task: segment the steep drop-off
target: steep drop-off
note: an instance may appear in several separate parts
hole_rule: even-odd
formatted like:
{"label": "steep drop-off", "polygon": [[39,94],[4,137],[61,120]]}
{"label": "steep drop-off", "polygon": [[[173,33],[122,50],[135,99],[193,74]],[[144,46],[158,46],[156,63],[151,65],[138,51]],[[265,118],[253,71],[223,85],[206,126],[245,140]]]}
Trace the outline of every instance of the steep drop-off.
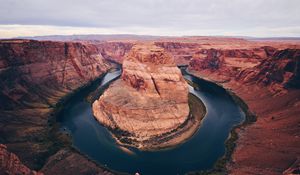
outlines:
{"label": "steep drop-off", "polygon": [[207,37],[185,37],[187,38],[168,39],[164,41],[157,42],[156,44],[164,48],[171,54],[176,56],[178,64],[183,64],[188,65],[189,72],[200,77],[219,84],[232,91],[246,102],[250,109],[257,117],[257,121],[251,125],[237,129],[239,139],[238,139],[232,160],[227,165],[230,174],[280,174],[290,172],[297,172],[297,165],[299,169],[299,149],[300,142],[299,138],[300,134],[299,102],[300,98],[299,81],[299,50],[300,46],[299,41],[251,41],[243,39]]}
{"label": "steep drop-off", "polygon": [[[244,128],[238,129],[239,137],[236,148],[233,154],[232,162],[227,165],[230,174],[247,174],[251,173],[266,174],[281,174],[291,166],[298,166],[299,159],[298,155],[300,154],[299,150],[300,140],[299,141],[300,130],[299,126],[300,120],[299,115],[300,111],[299,104],[300,95],[299,86],[299,49],[275,49],[271,47],[263,47],[265,51],[264,57],[249,56],[249,58],[244,58],[233,64],[229,64],[232,58],[226,57],[226,52],[219,49],[211,49],[203,57],[194,57],[189,64],[189,72],[200,77],[220,84],[242,98],[248,105],[250,110],[257,116],[257,120],[254,124]],[[236,56],[241,54],[236,54],[230,53],[231,56]],[[293,167],[288,170],[294,169]]]}
{"label": "steep drop-off", "polygon": [[[299,148],[300,143],[299,110],[300,100],[299,85],[299,46],[294,43],[274,42],[258,42],[241,39],[206,37],[188,37],[171,39],[159,40],[156,45],[163,48],[174,57],[176,64],[181,64],[189,65],[189,71],[197,76],[216,82],[233,91],[245,101],[257,117],[257,122],[245,128],[238,129],[238,139],[232,160],[227,166],[231,174],[280,174],[287,169],[293,171],[293,168],[288,169],[292,164],[297,165],[297,156],[300,155]],[[57,145],[49,137],[48,119],[53,112],[58,101],[75,90],[101,75],[107,70],[108,66],[101,56],[122,63],[133,44],[129,42],[106,42],[90,44],[55,42],[45,41],[41,42],[29,40],[1,40],[0,45],[0,134],[0,142],[5,144],[10,152],[15,153],[26,166],[36,170],[41,168],[49,156],[57,151]],[[70,174],[78,172],[85,174],[91,174],[104,173],[104,170],[74,151],[64,149],[59,151],[48,159],[42,170],[46,174]],[[124,86],[130,86],[131,82],[136,87],[143,89],[143,83],[138,79],[132,77]],[[72,167],[71,172],[68,167]]]}
{"label": "steep drop-off", "polygon": [[[49,126],[49,120],[56,109],[59,102],[79,88],[84,86],[104,74],[110,66],[102,57],[99,50],[96,46],[70,42],[60,42],[24,40],[2,40],[0,43],[0,84],[1,88],[0,93],[0,134],[0,142],[6,145],[9,150],[16,154],[24,164],[33,169],[40,169],[48,157],[56,152],[60,143],[58,138],[54,140],[50,135],[55,127]],[[76,163],[75,159],[68,159],[66,162],[74,161]],[[54,135],[60,138],[64,135]],[[64,162],[65,158],[59,162]],[[83,157],[85,161],[90,162]]]}
{"label": "steep drop-off", "polygon": [[102,54],[105,59],[116,62],[122,64],[123,60],[124,60],[125,56],[130,50],[132,47],[134,43],[130,42],[104,42],[99,44],[95,43],[95,44],[101,51]]}

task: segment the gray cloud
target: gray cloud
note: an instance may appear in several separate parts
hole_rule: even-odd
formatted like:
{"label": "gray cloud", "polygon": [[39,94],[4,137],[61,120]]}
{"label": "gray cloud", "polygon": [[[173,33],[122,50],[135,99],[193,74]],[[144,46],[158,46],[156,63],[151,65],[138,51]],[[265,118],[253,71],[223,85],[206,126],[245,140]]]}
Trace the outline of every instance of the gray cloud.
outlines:
{"label": "gray cloud", "polygon": [[0,0],[0,25],[9,25],[13,24],[26,25],[44,25],[59,26],[82,27],[95,27],[111,29],[118,28],[141,28],[170,29],[180,31],[184,34],[188,31],[192,30],[199,34],[196,30],[220,30],[224,33],[233,33],[237,31],[242,34],[249,30],[266,29],[273,31],[277,29],[284,28],[292,31],[286,31],[288,36],[292,34],[288,33],[293,31],[292,35],[300,36],[299,25],[300,27],[300,15],[299,10],[300,4],[300,0],[216,0],[63,0]]}

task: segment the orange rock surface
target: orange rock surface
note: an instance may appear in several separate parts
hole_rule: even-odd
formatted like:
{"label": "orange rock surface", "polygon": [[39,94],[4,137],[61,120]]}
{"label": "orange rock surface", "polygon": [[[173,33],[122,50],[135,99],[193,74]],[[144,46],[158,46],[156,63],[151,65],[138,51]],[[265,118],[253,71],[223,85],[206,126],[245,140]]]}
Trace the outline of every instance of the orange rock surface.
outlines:
{"label": "orange rock surface", "polygon": [[137,141],[137,147],[146,148],[148,144],[144,144],[149,140],[178,128],[187,118],[189,113],[188,98],[188,86],[176,65],[172,57],[160,48],[153,45],[143,44],[145,45],[135,45],[129,53],[123,62],[123,68],[122,79],[118,80],[112,84],[109,88],[93,105],[93,111],[96,118],[99,122],[112,129],[119,129],[129,133],[128,138]]}

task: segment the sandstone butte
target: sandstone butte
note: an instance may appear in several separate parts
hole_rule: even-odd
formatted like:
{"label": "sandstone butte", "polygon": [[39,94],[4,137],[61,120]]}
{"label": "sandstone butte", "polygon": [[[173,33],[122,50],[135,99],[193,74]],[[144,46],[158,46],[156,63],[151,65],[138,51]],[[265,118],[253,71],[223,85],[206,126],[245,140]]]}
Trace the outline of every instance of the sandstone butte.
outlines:
{"label": "sandstone butte", "polygon": [[175,133],[180,132],[182,127],[189,117],[188,92],[188,85],[181,74],[174,61],[174,59],[161,48],[151,44],[137,44],[131,50],[123,62],[123,72],[121,78],[112,84],[104,93],[100,98],[93,103],[93,109],[94,115],[99,122],[111,129],[118,141],[122,144],[134,146],[142,150],[155,149],[159,147],[163,147],[172,146],[186,140],[186,136],[179,137],[175,138]]}

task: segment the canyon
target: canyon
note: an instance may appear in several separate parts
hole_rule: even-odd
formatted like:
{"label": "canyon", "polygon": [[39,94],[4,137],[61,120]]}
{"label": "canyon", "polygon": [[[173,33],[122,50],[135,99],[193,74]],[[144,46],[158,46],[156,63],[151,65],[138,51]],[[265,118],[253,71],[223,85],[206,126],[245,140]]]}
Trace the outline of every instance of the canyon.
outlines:
{"label": "canyon", "polygon": [[[185,135],[187,131],[192,133],[196,131],[189,131],[189,127],[193,128],[191,122],[187,122],[189,114],[188,97],[188,86],[176,65],[173,58],[162,49],[152,44],[138,44],[133,46],[123,62],[123,72],[120,80],[115,81],[104,94],[93,105],[94,115],[98,121],[113,130],[118,130],[118,132],[122,132],[121,136],[116,136],[120,142],[138,147],[140,149],[153,149],[157,147],[164,147],[174,145],[187,139]],[[172,135],[176,135],[176,138],[171,138]],[[180,131],[182,136],[179,136]]]}
{"label": "canyon", "polygon": [[[45,41],[41,42],[32,40],[4,40],[0,42],[0,83],[1,87],[0,98],[1,117],[0,134],[0,142],[6,145],[8,151],[15,153],[26,166],[31,168],[40,170],[42,167],[44,172],[49,172],[58,167],[70,166],[80,160],[83,164],[89,164],[91,168],[87,166],[75,166],[82,172],[104,172],[99,168],[83,156],[71,150],[61,150],[68,153],[62,157],[59,146],[64,142],[65,135],[55,132],[56,128],[51,120],[55,120],[55,114],[60,105],[68,96],[105,73],[112,66],[101,57],[98,47],[72,42],[59,42]],[[52,161],[56,162],[53,167]],[[70,170],[69,174],[73,174]]]}
{"label": "canyon", "polygon": [[[142,41],[124,40],[99,42],[93,41],[82,41],[78,42],[68,41],[1,40],[0,45],[0,83],[1,87],[0,96],[1,119],[0,124],[0,142],[6,146],[0,146],[15,154],[24,165],[29,168],[45,174],[70,174],[78,172],[82,174],[107,174],[114,173],[98,165],[73,149],[62,147],[68,140],[65,135],[55,131],[56,127],[51,121],[55,119],[55,111],[69,95],[105,74],[112,66],[111,61],[123,64],[124,70],[121,79],[111,85],[110,89],[117,88],[121,84],[124,89],[134,91],[138,89],[145,91],[153,96],[158,94],[153,83],[149,81],[151,88],[145,87],[145,83],[135,76],[140,74],[130,72],[136,68],[132,62],[127,59],[127,54],[135,54],[130,51],[135,43],[139,43]],[[285,172],[299,172],[300,121],[299,114],[300,97],[299,82],[300,41],[260,41],[237,38],[207,37],[176,37],[169,38],[153,39],[153,43],[158,47],[162,48],[174,58],[175,64],[188,66],[187,71],[196,76],[215,83],[225,88],[241,98],[248,106],[250,111],[256,116],[250,125],[243,125],[235,129],[238,139],[231,158],[226,164],[226,174],[281,174]],[[28,175],[31,171],[16,163],[18,167]],[[187,110],[183,110],[182,120],[186,119]],[[116,89],[121,97],[126,93]],[[109,89],[103,95],[110,95]],[[172,75],[181,74],[176,70]],[[8,158],[2,161],[11,162]],[[164,95],[163,87],[160,95]],[[2,151],[1,156],[8,153]],[[72,171],[68,171],[68,167],[72,167]],[[5,167],[9,171],[16,171]],[[177,126],[181,121],[171,127]],[[167,73],[167,69],[161,72]],[[1,162],[1,166],[7,165]],[[175,96],[165,95],[171,97]]]}
{"label": "canyon", "polygon": [[300,143],[299,134],[300,134],[299,101],[300,97],[299,84],[299,43],[271,42],[256,42],[238,39],[231,40],[225,39],[220,41],[216,40],[207,42],[205,46],[199,44],[198,47],[194,47],[177,44],[175,47],[172,43],[164,44],[164,47],[174,54],[180,57],[182,63],[187,57],[186,53],[192,53],[187,64],[189,72],[199,77],[216,83],[231,91],[244,100],[248,106],[250,111],[256,116],[256,121],[249,126],[238,128],[237,131],[239,138],[231,161],[227,164],[228,174],[281,174],[292,165],[296,173],[299,168],[299,148]]}

